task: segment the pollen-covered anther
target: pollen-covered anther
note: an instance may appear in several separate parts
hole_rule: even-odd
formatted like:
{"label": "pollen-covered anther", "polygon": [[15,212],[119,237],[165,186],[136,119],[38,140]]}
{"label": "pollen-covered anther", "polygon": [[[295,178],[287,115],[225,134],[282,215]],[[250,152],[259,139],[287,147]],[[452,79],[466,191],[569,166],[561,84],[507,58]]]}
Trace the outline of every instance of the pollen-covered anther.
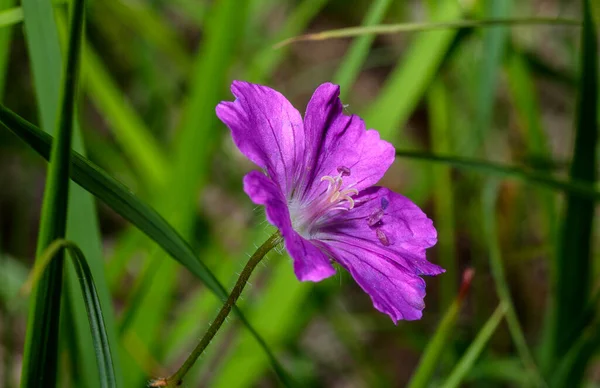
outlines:
{"label": "pollen-covered anther", "polygon": [[320,181],[328,181],[328,187],[324,194],[329,203],[338,205],[346,201],[348,202],[348,207],[336,206],[329,210],[350,210],[354,208],[355,203],[351,196],[358,194],[358,190],[353,188],[347,188],[344,190],[340,190],[343,184],[343,177],[350,175],[350,169],[341,165],[337,170],[339,174],[335,177],[329,176],[323,176]]}

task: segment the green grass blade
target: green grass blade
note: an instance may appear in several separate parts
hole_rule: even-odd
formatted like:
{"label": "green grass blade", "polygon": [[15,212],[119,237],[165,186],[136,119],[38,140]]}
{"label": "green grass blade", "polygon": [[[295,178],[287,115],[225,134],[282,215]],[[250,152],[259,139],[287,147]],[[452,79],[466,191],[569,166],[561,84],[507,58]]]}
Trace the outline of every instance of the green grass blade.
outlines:
{"label": "green grass blade", "polygon": [[[136,197],[133,193],[102,170],[77,153],[73,151],[73,160],[72,179],[78,184],[104,202],[116,212],[133,224],[159,245],[166,252],[202,281],[212,292],[222,300],[227,299],[227,292],[223,286],[201,260],[197,258],[189,244],[185,241],[169,223],[154,210]],[[0,121],[43,157],[48,160],[52,137],[21,118],[17,115],[0,105]],[[233,309],[266,353],[281,379],[286,379],[284,371],[260,336],[237,308]]]}
{"label": "green grass blade", "polygon": [[117,387],[116,379],[110,345],[106,328],[104,321],[101,305],[96,289],[91,271],[82,251],[75,244],[69,244],[68,247],[69,252],[75,263],[77,277],[80,283],[82,295],[83,295],[88,316],[92,337],[94,341],[94,347],[100,378],[100,386],[103,388]]}
{"label": "green grass blade", "polygon": [[[117,0],[110,0],[102,2],[101,6],[106,7],[117,21],[126,25],[137,35],[161,51],[171,60],[175,63],[184,74],[188,73],[191,67],[191,57],[187,52],[183,44],[183,39],[171,28],[162,20],[160,15],[153,9],[151,3],[137,2],[124,2]],[[196,4],[197,9],[203,5]]]}
{"label": "green grass blade", "polygon": [[470,269],[463,274],[463,283],[457,297],[453,301],[448,308],[431,339],[428,342],[417,367],[414,371],[407,388],[426,388],[434,375],[435,370],[443,353],[447,349],[448,343],[452,338],[462,304],[470,286],[474,271]]}
{"label": "green grass blade", "polygon": [[[57,125],[57,135],[52,147],[46,187],[44,194],[37,249],[38,257],[54,240],[65,238],[66,231],[71,161],[71,147],[81,44],[81,40],[84,21],[84,0],[76,0],[73,4],[72,14],[70,22],[67,58],[63,79]],[[30,316],[28,320],[22,375],[22,387],[55,386],[57,374],[58,338],[62,285],[63,257],[60,252],[58,257],[48,268],[34,292],[30,309]]]}
{"label": "green grass blade", "polygon": [[[359,37],[353,42],[335,74],[332,82],[341,86],[340,93],[340,99],[345,100],[352,87],[369,52],[369,50],[375,37],[374,35],[364,35]],[[373,26],[381,22],[391,4],[391,0],[377,0],[372,2],[363,21],[362,26],[367,27]]]}
{"label": "green grass blade", "polygon": [[506,319],[510,333],[518,353],[525,367],[535,379],[536,386],[547,386],[540,375],[531,352],[526,342],[526,339],[517,316],[504,270],[501,254],[500,246],[497,235],[496,220],[496,206],[498,187],[498,182],[491,181],[484,189],[482,201],[482,217],[484,224],[484,232],[489,250],[490,267],[499,299],[506,307]]}
{"label": "green grass blade", "polygon": [[54,261],[63,259],[62,250],[68,250],[75,265],[78,280],[83,297],[91,331],[99,372],[100,384],[101,388],[117,387],[110,346],[99,298],[89,266],[82,251],[74,243],[61,239],[52,242],[39,257],[28,278],[21,288],[20,293],[23,295],[27,294],[42,281],[44,274]]}
{"label": "green grass blade", "polygon": [[[581,330],[572,319],[582,313],[589,299],[592,269],[591,253],[593,235],[594,201],[571,194],[567,198],[557,257],[556,284],[556,308],[554,334],[554,355],[557,360],[567,352]],[[576,115],[576,128],[573,158],[570,173],[571,178],[594,184],[596,178],[598,117],[597,113],[598,101],[598,73],[597,32],[590,10],[590,2],[586,0],[583,4],[583,17],[584,21],[581,38],[580,77]],[[582,376],[574,376],[570,382],[578,381]]]}
{"label": "green grass blade", "polygon": [[364,27],[354,27],[330,30],[290,38],[278,43],[274,48],[278,48],[295,42],[308,41],[318,41],[322,40],[346,38],[368,35],[379,35],[429,31],[453,29],[470,28],[476,28],[500,26],[524,26],[547,25],[581,26],[581,22],[577,20],[554,18],[539,18],[532,17],[528,18],[494,18],[479,20],[463,20],[440,22],[405,23]]}
{"label": "green grass blade", "polygon": [[[8,27],[12,23],[6,23],[13,21],[17,22],[22,20],[23,16],[21,8],[11,8],[11,9],[0,12],[0,27],[7,27],[9,28],[4,28],[0,29],[0,96],[4,95],[6,80],[6,72],[10,57],[10,47],[13,28]],[[16,0],[2,0],[0,3],[0,9],[5,9],[13,6],[16,2]]]}
{"label": "green grass blade", "polygon": [[143,121],[128,102],[123,98],[123,94],[112,79],[98,56],[88,44],[84,48],[82,60],[84,87],[91,100],[109,124],[113,135],[135,167],[135,170],[139,172],[147,186],[154,189],[165,187],[169,168],[166,156],[156,140],[148,129]]}
{"label": "green grass blade", "polygon": [[[23,11],[21,7],[15,7],[1,11],[0,12],[0,28],[7,27],[19,23],[23,21]],[[10,4],[14,4],[12,1]]]}
{"label": "green grass blade", "polygon": [[600,191],[594,189],[594,186],[582,180],[576,179],[572,179],[568,181],[557,179],[548,174],[528,170],[513,166],[500,164],[471,158],[465,158],[452,156],[438,155],[432,153],[417,151],[396,151],[396,156],[399,157],[419,160],[430,163],[436,163],[447,164],[462,169],[475,171],[487,174],[492,174],[502,177],[521,180],[530,183],[535,184],[555,190],[561,191],[596,201],[600,200]]}
{"label": "green grass blade", "polygon": [[[432,166],[433,184],[437,190],[433,190],[434,204],[434,210],[437,223],[436,227],[438,231],[438,242],[436,248],[439,259],[439,265],[446,269],[448,274],[456,274],[457,270],[454,205],[454,193],[450,166],[439,165]],[[442,79],[438,79],[432,85],[428,94],[428,112],[430,124],[430,134],[432,151],[436,153],[447,154],[451,151],[451,110],[448,92]],[[446,276],[439,279],[440,285],[439,297],[442,309],[447,308],[452,304],[457,290],[457,281],[456,276]]]}
{"label": "green grass blade", "polygon": [[[482,57],[479,65],[477,83],[475,113],[475,117],[473,121],[474,127],[472,133],[476,136],[478,144],[482,144],[484,140],[493,128],[493,114],[496,98],[496,94],[498,75],[504,55],[507,32],[507,28],[501,25],[497,25],[486,29],[482,31],[483,35],[482,43],[483,47]],[[507,19],[510,13],[510,0],[498,0],[491,2],[486,2],[484,6],[485,16],[496,20]]]}
{"label": "green grass blade", "polygon": [[[287,19],[273,42],[278,42],[286,36],[297,34],[303,31],[306,27],[318,14],[320,10],[324,7],[328,0],[304,0],[301,4],[297,6]],[[247,73],[244,79],[251,82],[260,83],[265,83],[265,80],[272,74],[276,67],[284,58],[287,52],[285,49],[279,50],[273,50],[272,45],[268,45],[259,52],[248,67]]]}
{"label": "green grass blade", "polygon": [[445,381],[441,388],[452,388],[459,387],[463,379],[473,366],[486,345],[496,330],[506,312],[507,307],[501,302],[492,315],[480,330],[476,337],[457,364],[451,374]]}
{"label": "green grass blade", "polygon": [[[364,118],[369,128],[376,128],[384,139],[393,141],[397,137],[398,129],[402,127],[420,100],[436,73],[457,32],[455,28],[439,31],[433,31],[417,36],[405,53],[404,58],[391,73],[378,96],[371,104],[365,113]],[[463,11],[455,0],[445,0],[438,5],[433,17],[434,20],[453,20],[458,19]],[[432,23],[424,23],[420,26],[425,30],[432,26]],[[409,26],[405,25],[405,28],[415,28],[419,26]]]}
{"label": "green grass blade", "polygon": [[[42,129],[52,133],[57,119],[58,101],[60,90],[60,77],[62,66],[62,58],[54,15],[57,10],[53,8],[51,2],[44,0],[23,0],[24,24],[34,83]],[[117,339],[110,296],[103,273],[102,250],[94,201],[91,195],[71,182],[67,229],[67,237],[85,251],[92,271],[101,300],[105,308],[105,318],[111,342],[116,343]],[[86,351],[94,346],[89,331],[83,299],[79,293],[74,268],[69,260],[67,267],[66,295],[71,299],[72,325],[75,331],[77,348],[67,348],[73,355],[72,360],[78,364],[74,367],[87,376],[87,380],[77,382],[82,388],[98,386],[97,368],[93,355]],[[73,149],[84,155],[84,148],[76,122],[73,137]],[[115,365],[117,372],[117,382],[121,381],[120,364],[115,353]]]}

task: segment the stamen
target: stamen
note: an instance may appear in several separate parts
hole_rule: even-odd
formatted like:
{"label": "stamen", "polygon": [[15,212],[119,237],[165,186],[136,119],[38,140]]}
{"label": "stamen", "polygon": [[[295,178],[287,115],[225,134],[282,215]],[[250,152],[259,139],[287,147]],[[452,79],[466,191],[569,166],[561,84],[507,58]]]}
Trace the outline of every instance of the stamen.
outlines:
{"label": "stamen", "polygon": [[376,210],[367,218],[367,223],[369,227],[373,227],[375,225],[380,222],[384,214],[384,209],[380,208]]}
{"label": "stamen", "polygon": [[328,203],[338,205],[345,201],[348,201],[348,208],[341,206],[328,207],[325,211],[340,210],[350,210],[354,208],[355,202],[351,197],[359,193],[357,189],[353,188],[347,188],[341,191],[340,190],[343,185],[343,181],[342,177],[351,175],[350,169],[344,166],[339,166],[337,170],[339,174],[335,177],[331,176],[324,176],[319,180],[328,182],[327,190],[323,193]]}
{"label": "stamen", "polygon": [[387,236],[384,231],[380,228],[378,228],[377,227],[376,232],[377,237],[382,244],[382,245],[387,246],[391,245],[390,244],[390,242]]}
{"label": "stamen", "polygon": [[355,203],[353,199],[348,195],[344,195],[343,198],[349,202],[349,205],[348,210],[350,210],[354,208]]}
{"label": "stamen", "polygon": [[348,176],[350,176],[351,172],[351,170],[347,167],[343,166],[339,166],[338,165],[337,170],[341,177]]}

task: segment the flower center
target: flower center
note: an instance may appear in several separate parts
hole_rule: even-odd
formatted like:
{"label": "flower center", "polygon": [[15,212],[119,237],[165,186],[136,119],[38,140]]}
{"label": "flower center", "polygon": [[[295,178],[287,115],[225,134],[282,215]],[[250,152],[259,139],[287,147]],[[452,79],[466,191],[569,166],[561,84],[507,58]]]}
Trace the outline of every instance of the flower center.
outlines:
{"label": "flower center", "polygon": [[[340,190],[343,184],[343,177],[350,175],[350,169],[343,166],[337,167],[338,175],[334,177],[330,176],[323,176],[320,181],[328,181],[328,187],[324,195],[325,197],[333,207],[329,208],[328,211],[335,210],[351,210],[354,206],[354,201],[350,196],[358,194],[358,190],[353,188],[347,188],[344,190]],[[345,202],[348,202],[348,207],[345,207]]]}
{"label": "flower center", "polygon": [[355,204],[353,196],[358,194],[358,190],[350,187],[342,188],[344,184],[343,178],[351,175],[350,169],[344,166],[337,167],[338,175],[334,176],[324,176],[319,180],[322,182],[328,181],[327,189],[317,196],[309,203],[298,208],[290,204],[290,210],[293,226],[296,231],[306,238],[310,238],[313,233],[330,218],[333,212],[342,211],[349,211],[353,209]]}

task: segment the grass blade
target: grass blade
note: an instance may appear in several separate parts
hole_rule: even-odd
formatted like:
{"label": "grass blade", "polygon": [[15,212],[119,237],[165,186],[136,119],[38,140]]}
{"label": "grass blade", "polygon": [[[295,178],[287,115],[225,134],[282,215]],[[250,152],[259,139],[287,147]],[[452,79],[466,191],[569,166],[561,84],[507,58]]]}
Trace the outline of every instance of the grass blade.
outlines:
{"label": "grass blade", "polygon": [[397,151],[395,156],[399,157],[420,160],[425,162],[447,164],[462,169],[475,171],[488,174],[492,174],[503,177],[525,181],[555,190],[561,191],[596,201],[600,201],[600,191],[594,189],[594,186],[582,180],[576,179],[572,179],[568,181],[557,179],[548,174],[528,170],[513,166],[500,164],[476,159],[442,155],[418,151]]}
{"label": "grass blade", "polygon": [[[76,91],[84,16],[84,0],[76,0],[73,5],[70,23],[66,66],[64,71],[57,125],[57,135],[52,147],[46,187],[44,194],[37,249],[38,258],[53,240],[65,238],[66,231],[71,161],[71,146],[76,98]],[[62,253],[58,253],[57,259],[51,264],[35,290],[30,307],[30,318],[28,318],[22,378],[22,387],[36,387],[41,385],[51,387],[55,386],[57,373],[58,337],[62,284],[63,260]]]}
{"label": "grass blade", "polygon": [[442,386],[444,388],[452,388],[459,387],[462,381],[473,365],[496,330],[506,312],[507,307],[501,302],[492,315],[481,329],[475,339],[468,348],[463,356],[459,361],[448,378]]}
{"label": "grass blade", "polygon": [[410,388],[416,388],[427,387],[434,374],[440,358],[445,350],[448,342],[454,333],[454,329],[456,325],[462,304],[470,286],[474,273],[473,269],[467,269],[463,275],[463,283],[457,296],[447,310],[439,325],[424,351],[407,387]]}
{"label": "grass blade", "polygon": [[[397,129],[402,127],[420,100],[427,87],[435,77],[436,72],[443,60],[457,32],[454,28],[418,35],[405,53],[403,61],[399,63],[389,76],[377,99],[373,101],[365,113],[364,118],[369,127],[376,128],[384,139],[393,141],[397,134]],[[436,11],[433,15],[434,20],[449,20],[458,19],[463,11],[455,0],[445,0],[436,7]],[[424,23],[419,27],[425,30],[436,24]],[[420,26],[406,24],[404,28],[416,28]],[[448,21],[442,24],[448,25]],[[368,27],[372,30],[376,27]]]}
{"label": "grass blade", "polygon": [[[589,299],[592,269],[591,253],[593,236],[594,202],[589,199],[571,194],[567,198],[557,257],[556,275],[556,302],[554,334],[554,358],[558,359],[568,351],[581,329],[572,318],[580,315],[584,310]],[[598,115],[597,117],[598,91],[598,71],[597,34],[590,8],[590,2],[586,0],[583,4],[583,26],[581,38],[580,81],[576,118],[576,128],[573,158],[570,174],[570,178],[593,184],[596,178]],[[570,378],[569,383],[575,383],[581,376]]]}
{"label": "grass blade", "polygon": [[322,40],[346,38],[368,35],[376,35],[393,34],[411,32],[421,32],[439,30],[469,28],[477,28],[499,26],[523,26],[548,25],[581,26],[581,22],[577,20],[554,18],[545,18],[531,17],[529,18],[494,18],[479,20],[462,20],[442,22],[406,23],[370,26],[366,27],[354,27],[323,31],[322,32],[303,35],[287,39],[277,44],[274,48],[279,48],[292,43],[304,41],[318,41]]}
{"label": "grass blade", "polygon": [[[340,91],[340,99],[345,100],[352,87],[369,52],[369,50],[375,37],[374,35],[363,35],[354,41],[342,61],[340,66],[334,76],[332,82],[341,86]],[[362,27],[369,27],[380,23],[389,7],[392,2],[389,0],[378,0],[372,2],[363,21]]]}
{"label": "grass blade", "polygon": [[57,260],[62,260],[62,252],[64,249],[68,250],[75,266],[88,317],[90,328],[94,342],[94,348],[99,371],[100,385],[103,388],[116,387],[116,382],[111,351],[100,302],[91,271],[83,253],[74,243],[59,239],[52,242],[39,257],[27,280],[23,285],[20,291],[22,295],[29,293],[32,288],[37,286],[43,277],[45,272],[52,263]]}
{"label": "grass blade", "polygon": [[[454,193],[450,166],[439,165],[432,166],[433,184],[437,189],[433,191],[434,203],[434,211],[437,219],[438,241],[436,249],[438,253],[439,263],[450,274],[456,274],[457,270],[454,205]],[[434,152],[444,154],[451,151],[451,108],[447,89],[441,77],[433,83],[428,94],[428,110],[430,125],[431,146]],[[440,289],[439,293],[441,308],[445,309],[450,307],[457,290],[457,280],[455,275],[440,277]]]}
{"label": "grass blade", "polygon": [[23,12],[21,7],[15,7],[13,8],[7,9],[0,12],[0,28],[10,26],[19,23],[23,21]]}
{"label": "grass blade", "polygon": [[[73,159],[72,180],[104,202],[116,212],[133,224],[159,245],[166,252],[202,281],[214,294],[222,300],[227,299],[227,292],[223,286],[201,260],[197,258],[191,247],[171,225],[153,209],[136,197],[133,193],[102,170],[77,153],[73,151]],[[9,110],[0,105],[0,121],[43,157],[48,160],[52,137],[37,128]],[[267,354],[278,374],[282,379],[286,379],[284,370],[278,363],[266,344],[242,314],[236,306],[234,310],[238,316]]]}
{"label": "grass blade", "polygon": [[[326,4],[328,0],[304,0],[301,4],[296,7],[287,19],[274,41],[280,41],[283,37],[299,33],[305,29],[306,27]],[[268,45],[257,54],[248,68],[245,79],[251,82],[258,83],[264,83],[270,74],[272,74],[276,67],[285,58],[286,50],[273,50],[272,45]]]}
{"label": "grass blade", "polygon": [[498,188],[498,182],[491,181],[484,189],[482,202],[483,206],[482,217],[484,221],[484,231],[489,249],[490,268],[496,289],[496,292],[500,300],[506,307],[506,318],[509,330],[518,353],[525,367],[535,379],[536,386],[546,386],[546,384],[540,375],[531,352],[526,342],[525,336],[522,329],[516,313],[504,271],[496,227],[496,204]]}
{"label": "grass blade", "polygon": [[[54,132],[60,89],[60,77],[62,70],[62,56],[54,16],[57,9],[53,9],[51,2],[44,0],[23,0],[24,24],[34,83],[42,129],[50,133]],[[95,205],[93,197],[75,184],[70,183],[69,204],[67,227],[67,237],[85,251],[94,277],[100,298],[105,308],[104,312],[111,343],[117,343],[116,331],[114,327],[114,318],[109,291],[106,285],[102,260],[102,249]],[[70,359],[74,362],[73,368],[80,371],[88,379],[75,382],[83,388],[98,386],[98,373],[94,357],[88,351],[93,345],[91,336],[89,332],[84,302],[78,290],[75,271],[70,260],[66,267],[67,272],[66,285],[69,291],[65,293],[72,307],[64,312],[70,314],[60,321],[66,322],[68,319],[73,329],[68,330],[76,339],[76,348],[70,347],[69,351],[75,353]],[[86,154],[76,121],[73,136],[73,148],[82,154]],[[114,354],[117,373],[117,381],[121,382],[120,366],[118,354]]]}
{"label": "grass blade", "polygon": [[118,88],[99,58],[92,48],[85,45],[82,59],[84,86],[87,93],[94,104],[108,122],[112,133],[143,179],[144,183],[149,187],[155,189],[165,186],[169,167],[166,156],[156,140],[148,129],[143,121],[128,102],[123,98],[123,94]]}

